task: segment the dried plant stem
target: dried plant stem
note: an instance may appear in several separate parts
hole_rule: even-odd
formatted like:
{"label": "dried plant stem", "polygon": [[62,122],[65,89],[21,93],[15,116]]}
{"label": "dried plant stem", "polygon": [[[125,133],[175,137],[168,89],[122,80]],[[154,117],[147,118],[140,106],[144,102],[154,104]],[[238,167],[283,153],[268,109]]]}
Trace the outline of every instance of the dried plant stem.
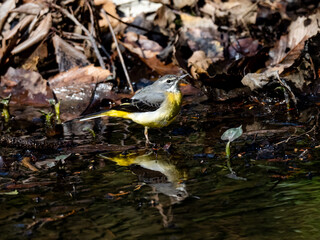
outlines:
{"label": "dried plant stem", "polygon": [[285,88],[288,92],[290,96],[290,98],[291,98],[295,105],[297,105],[297,101],[295,96],[290,87],[287,85],[285,81],[280,79],[279,72],[277,72],[276,75],[277,79],[281,86]]}
{"label": "dried plant stem", "polygon": [[308,136],[309,136],[309,132],[310,134],[311,132],[316,130],[316,125],[314,125],[310,130],[306,132],[296,136],[293,135],[295,134],[293,134],[287,138],[287,139],[274,144],[275,146],[283,143],[288,143],[289,141],[290,140],[299,138],[305,135]]}
{"label": "dried plant stem", "polygon": [[108,16],[105,10],[103,9],[101,9],[101,12],[102,14],[106,19],[108,23],[110,30],[111,33],[115,43],[119,57],[121,63],[127,80],[127,82],[131,91],[131,93],[134,93],[134,90],[128,73],[126,68],[125,63],[122,56],[115,34],[112,27]]}
{"label": "dried plant stem", "polygon": [[88,37],[91,43],[95,53],[100,65],[103,69],[106,69],[105,64],[99,51],[95,40],[91,33],[89,32],[87,28],[86,28],[70,13],[66,10],[55,4],[53,4],[51,5],[57,9],[71,20],[78,26],[83,30]]}

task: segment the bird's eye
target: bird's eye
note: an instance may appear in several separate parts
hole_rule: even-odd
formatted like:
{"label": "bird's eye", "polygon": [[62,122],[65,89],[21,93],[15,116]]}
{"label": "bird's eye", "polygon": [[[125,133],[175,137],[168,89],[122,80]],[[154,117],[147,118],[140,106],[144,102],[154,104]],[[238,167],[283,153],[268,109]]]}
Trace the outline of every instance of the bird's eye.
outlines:
{"label": "bird's eye", "polygon": [[174,80],[168,80],[165,82],[170,83]]}

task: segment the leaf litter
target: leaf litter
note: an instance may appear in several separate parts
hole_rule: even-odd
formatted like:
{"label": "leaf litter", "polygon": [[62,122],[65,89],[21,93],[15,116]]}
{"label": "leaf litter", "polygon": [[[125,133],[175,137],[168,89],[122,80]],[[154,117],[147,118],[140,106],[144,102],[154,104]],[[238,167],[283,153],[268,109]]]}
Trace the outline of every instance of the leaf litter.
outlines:
{"label": "leaf litter", "polygon": [[[85,167],[66,173],[64,167],[70,163],[75,164],[74,159],[83,161],[83,155],[103,152],[134,151],[140,144],[111,144],[105,140],[118,127],[125,129],[124,141],[132,137],[126,122],[120,124],[110,121],[107,128],[104,123],[108,120],[82,125],[72,121],[81,115],[109,108],[132,96],[120,59],[122,54],[134,87],[150,83],[161,75],[189,73],[192,77],[190,81],[195,87],[182,85],[182,92],[189,97],[182,110],[200,125],[203,116],[223,122],[226,118],[223,113],[233,114],[237,109],[256,114],[280,114],[275,110],[279,105],[284,106],[287,122],[303,118],[306,123],[303,127],[292,126],[288,132],[286,126],[272,130],[255,127],[251,134],[244,132],[244,136],[251,136],[260,134],[260,138],[268,138],[267,142],[260,143],[257,159],[277,159],[280,150],[276,146],[287,143],[292,139],[308,138],[315,143],[318,129],[318,113],[313,110],[298,109],[305,104],[318,104],[320,66],[319,55],[320,36],[319,31],[319,3],[297,4],[286,0],[266,1],[233,0],[225,1],[169,1],[120,3],[107,0],[87,1],[58,1],[54,4],[49,1],[19,1],[7,0],[0,4],[0,97],[4,99],[11,95],[9,106],[11,117],[9,123],[1,122],[0,154],[3,162],[0,173],[10,174],[1,186],[1,194],[20,195],[15,189],[32,189],[38,186],[50,189],[56,182],[48,179],[38,184],[36,180],[41,178],[41,174],[53,172],[63,179],[79,179],[76,173],[93,169],[89,162]],[[59,102],[63,125],[53,120],[50,131],[44,125],[45,119],[38,111],[55,114],[49,98]],[[200,108],[204,100],[211,103],[232,101],[217,113],[208,113],[202,109],[197,113],[190,113],[187,108]],[[69,209],[65,214],[37,220],[29,225],[29,229],[35,229],[44,223],[64,219],[77,213],[78,209]],[[169,195],[176,192],[166,183],[148,183],[157,192]],[[149,174],[148,170],[132,166],[132,171],[140,177]],[[134,191],[117,191],[109,196],[115,198],[130,194]],[[277,173],[278,178],[287,178],[295,173]],[[110,24],[114,31],[117,39],[111,39]],[[188,116],[181,116],[181,125],[186,123]],[[181,186],[179,179],[175,179],[174,187]],[[115,41],[119,43],[120,54],[116,49]],[[78,191],[69,190],[70,197]],[[244,129],[249,129],[250,124],[244,124]],[[243,155],[252,154],[243,149]],[[276,136],[280,141],[268,139]],[[58,158],[66,155],[65,161]],[[313,124],[312,129],[304,129]],[[108,20],[102,10],[106,12]]]}

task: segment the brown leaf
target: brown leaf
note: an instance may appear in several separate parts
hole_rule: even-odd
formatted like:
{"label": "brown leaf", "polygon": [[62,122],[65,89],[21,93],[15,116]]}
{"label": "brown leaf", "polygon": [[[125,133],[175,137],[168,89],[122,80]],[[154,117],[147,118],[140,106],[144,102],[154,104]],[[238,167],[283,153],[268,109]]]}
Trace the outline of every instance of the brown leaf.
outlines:
{"label": "brown leaf", "polygon": [[231,0],[227,1],[206,1],[206,4],[200,9],[204,12],[208,14],[214,18],[222,18],[227,19],[232,27],[238,26],[239,25],[243,25],[254,24],[256,20],[257,11],[257,4],[249,0]]}
{"label": "brown leaf", "polygon": [[[26,59],[25,60],[22,66],[22,68],[27,70],[38,71],[38,70],[37,66],[39,62],[43,62],[46,57],[48,57],[48,51],[47,42],[44,42],[38,46],[30,56]],[[20,57],[23,59],[24,59],[24,57]]]}
{"label": "brown leaf", "polygon": [[184,28],[205,28],[216,29],[217,27],[210,18],[206,17],[201,17],[193,16],[189,14],[183,13],[181,13],[180,16],[181,20],[183,24]]}
{"label": "brown leaf", "polygon": [[277,76],[277,71],[267,71],[263,73],[249,73],[245,75],[241,81],[243,85],[250,87],[251,91],[261,88],[268,83],[271,78],[276,78]]}
{"label": "brown leaf", "polygon": [[5,75],[6,76],[1,77],[1,81],[0,96],[5,97],[10,94],[12,95],[11,99],[10,104],[41,106],[49,106],[47,99],[53,98],[52,92],[47,85],[47,81],[43,79],[39,73],[23,69],[19,69],[9,68]]}
{"label": "brown leaf", "polygon": [[20,53],[21,52],[27,49],[37,43],[43,40],[47,35],[48,34],[52,24],[52,18],[50,13],[48,13],[45,18],[44,18],[36,29],[36,30],[31,33],[28,39],[21,43],[13,49],[11,53],[14,54]]}
{"label": "brown leaf", "polygon": [[229,58],[234,58],[239,59],[239,55],[242,56],[255,56],[258,51],[259,44],[258,40],[255,40],[251,38],[242,38],[244,39],[239,39],[235,41],[230,45],[228,49],[229,53]]}
{"label": "brown leaf", "polygon": [[26,3],[16,8],[11,11],[12,12],[24,13],[28,15],[38,15],[42,9],[44,7],[40,5],[35,3],[29,2],[30,3]]}
{"label": "brown leaf", "polygon": [[148,59],[142,58],[141,60],[151,69],[161,75],[171,74],[175,74],[176,75],[181,73],[181,72],[178,66],[177,66],[173,63],[166,64],[162,62],[155,56],[153,57]]}
{"label": "brown leaf", "polygon": [[4,39],[7,40],[8,40],[14,37],[16,34],[21,33],[22,29],[23,29],[28,25],[34,20],[35,16],[29,15],[19,21],[18,24],[14,26],[11,30],[4,32]]}
{"label": "brown leaf", "polygon": [[15,8],[16,4],[15,5],[15,0],[6,0],[0,7],[0,32],[1,32],[7,18],[11,10]]}
{"label": "brown leaf", "polygon": [[59,66],[59,70],[60,72],[64,72],[68,70],[77,66],[82,67],[90,64],[86,57],[83,53],[76,49],[71,45],[62,39],[57,35],[56,35],[51,39],[53,39],[53,43],[55,48],[56,60]]}
{"label": "brown leaf", "polygon": [[159,54],[163,49],[159,44],[153,41],[142,35],[139,35],[133,32],[129,32],[124,35],[125,39],[123,45],[133,53],[137,54],[139,57],[144,58],[152,58]]}
{"label": "brown leaf", "polygon": [[[116,7],[113,1],[111,0],[94,0],[94,4],[97,6],[103,5],[102,6],[102,8],[107,12],[113,16],[119,18],[118,14],[117,13]],[[101,15],[102,20],[101,18],[99,21],[99,26],[102,28],[107,28],[109,27],[108,22],[105,18],[104,15]],[[109,20],[113,28],[117,27],[117,26],[119,23],[119,21],[114,18],[109,17]]]}
{"label": "brown leaf", "polygon": [[[51,87],[59,101],[61,101],[60,109],[61,109],[61,117],[64,121],[73,119],[75,116],[79,116],[87,107],[90,103],[92,95],[96,87],[96,84],[107,80],[107,78],[111,76],[110,70],[105,70],[100,67],[95,67],[92,65],[81,68],[77,67],[73,68],[66,72],[61,73],[52,78],[48,80]],[[109,89],[105,89],[106,96],[111,90],[113,86],[110,86]]]}
{"label": "brown leaf", "polygon": [[160,61],[157,56],[163,49],[159,44],[153,41],[142,35],[139,35],[133,32],[129,32],[125,34],[125,40],[122,44],[131,52],[139,56],[142,61],[149,67],[153,70],[162,75],[169,74],[179,74],[179,68],[172,63],[166,64]]}
{"label": "brown leaf", "polygon": [[211,59],[207,57],[204,51],[195,51],[192,56],[188,59],[188,67],[192,67],[190,69],[191,74],[193,77],[193,78],[197,79],[199,78],[199,74],[204,74],[208,75],[207,68],[208,70],[209,66],[213,63]]}
{"label": "brown leaf", "polygon": [[173,0],[173,3],[174,7],[180,9],[187,6],[191,7],[196,5],[197,1],[198,0]]}
{"label": "brown leaf", "polygon": [[39,171],[38,167],[37,169],[34,165],[32,165],[30,161],[31,161],[30,157],[24,157],[21,162],[23,166],[24,166],[28,168],[33,171]]}
{"label": "brown leaf", "polygon": [[162,33],[167,36],[170,35],[176,26],[174,23],[174,21],[176,18],[176,16],[172,10],[164,5],[158,9],[156,13],[156,18],[155,16],[154,24],[155,26],[159,26],[161,33]]}
{"label": "brown leaf", "polygon": [[299,17],[296,21],[292,22],[288,29],[289,34],[282,36],[273,49],[270,50],[269,54],[272,59],[270,65],[278,68],[280,74],[284,69],[290,67],[294,62],[300,55],[304,47],[305,41],[316,34],[319,30],[318,21],[320,18],[320,9],[316,13],[308,17],[302,16],[304,17]]}

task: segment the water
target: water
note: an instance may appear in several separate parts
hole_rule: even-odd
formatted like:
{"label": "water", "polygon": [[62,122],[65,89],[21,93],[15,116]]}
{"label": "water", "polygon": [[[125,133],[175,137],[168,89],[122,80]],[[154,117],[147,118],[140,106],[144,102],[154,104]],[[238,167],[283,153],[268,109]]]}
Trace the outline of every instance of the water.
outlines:
{"label": "water", "polygon": [[[141,148],[125,151],[106,151],[73,153],[60,163],[56,160],[54,165],[43,165],[43,170],[35,172],[20,166],[2,168],[1,183],[0,227],[1,239],[193,239],[320,239],[320,212],[319,208],[320,194],[320,163],[318,143],[313,131],[305,134],[316,123],[311,114],[317,110],[310,110],[296,114],[271,114],[264,110],[249,112],[249,108],[233,106],[229,108],[216,106],[197,104],[185,106],[180,117],[170,126],[160,131],[150,130],[151,141],[166,145],[165,149],[152,150],[143,148],[143,128],[133,123],[114,119],[108,122],[108,127],[101,132],[98,140],[118,146],[122,144],[126,146],[137,145]],[[219,139],[225,130],[231,127],[237,127],[242,124],[245,135],[231,144],[232,161],[231,165],[237,176],[231,176],[225,160],[225,143]],[[15,154],[19,152],[23,155],[22,149],[2,148],[0,153],[7,159],[18,159]],[[52,160],[60,154],[38,155],[38,162]],[[20,192],[16,195],[3,195],[16,189]],[[276,144],[290,137],[294,138],[287,143]],[[73,152],[71,148],[66,148],[63,154]],[[91,141],[89,135],[85,141]]]}

